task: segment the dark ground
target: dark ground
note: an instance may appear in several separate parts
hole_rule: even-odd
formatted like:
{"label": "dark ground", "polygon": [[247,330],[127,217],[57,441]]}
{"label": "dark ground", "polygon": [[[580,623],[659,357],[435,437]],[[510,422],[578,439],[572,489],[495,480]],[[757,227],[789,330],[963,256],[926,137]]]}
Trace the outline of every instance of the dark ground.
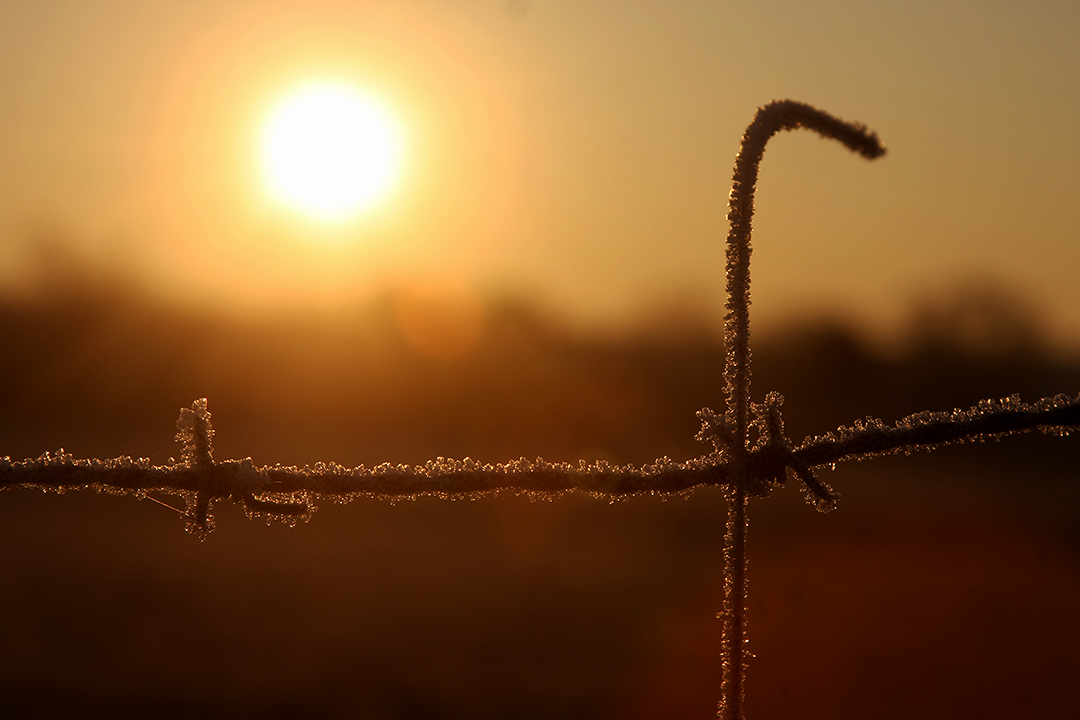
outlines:
{"label": "dark ground", "polygon": [[[294,528],[248,521],[237,507],[219,505],[216,531],[205,544],[186,534],[176,513],[152,502],[80,492],[60,496],[12,489],[0,495],[0,717],[155,718],[709,718],[718,698],[724,502],[718,491],[701,491],[686,499],[636,498],[613,504],[574,495],[545,503],[508,495],[469,502],[323,503],[311,522]],[[348,311],[238,320],[170,308],[120,284],[66,277],[32,299],[0,303],[0,453],[18,459],[63,446],[78,457],[136,455],[162,462],[179,451],[171,440],[179,408],[205,395],[214,414],[217,459],[251,456],[260,464],[419,462],[439,455],[499,462],[520,456],[636,462],[697,456],[695,409],[722,406],[722,346],[694,322],[660,324],[616,339],[576,337],[517,303],[493,304],[471,356],[453,361],[424,359],[397,329],[394,296]],[[992,718],[1080,716],[1080,478],[1077,439],[1034,436],[872,461],[823,474],[844,496],[837,512],[819,516],[790,486],[751,507],[749,718]],[[1080,389],[1080,365],[1048,358],[1031,324],[990,293],[923,308],[903,351],[884,358],[838,324],[821,324],[755,343],[755,398],[772,388],[783,392],[788,433],[795,440],[871,414],[891,422],[918,409],[948,409],[1019,391],[1026,400]]]}

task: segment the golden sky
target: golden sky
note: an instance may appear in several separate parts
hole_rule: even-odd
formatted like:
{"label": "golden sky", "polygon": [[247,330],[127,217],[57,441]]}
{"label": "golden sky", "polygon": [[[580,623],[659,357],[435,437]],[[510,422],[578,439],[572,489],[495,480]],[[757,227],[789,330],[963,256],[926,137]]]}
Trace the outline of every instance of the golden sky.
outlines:
{"label": "golden sky", "polygon": [[[553,308],[589,323],[617,322],[665,301],[701,299],[722,306],[726,198],[738,140],[756,107],[773,99],[795,98],[876,129],[890,149],[885,159],[871,164],[807,133],[787,133],[769,145],[759,187],[753,270],[754,327],[762,332],[794,315],[839,311],[870,327],[889,329],[914,299],[966,278],[997,280],[1041,305],[1058,344],[1080,350],[1080,139],[1080,5],[1070,2],[668,2],[573,0],[318,1],[158,0],[6,0],[0,4],[0,281],[17,285],[36,239],[49,234],[70,238],[87,258],[125,264],[166,294],[233,307],[257,308],[301,300],[362,296],[397,282],[441,284],[480,293],[535,294]],[[399,120],[405,151],[399,181],[385,201],[353,222],[331,227],[310,222],[268,201],[259,176],[257,132],[273,104],[295,87],[313,81],[349,82],[383,101]]]}

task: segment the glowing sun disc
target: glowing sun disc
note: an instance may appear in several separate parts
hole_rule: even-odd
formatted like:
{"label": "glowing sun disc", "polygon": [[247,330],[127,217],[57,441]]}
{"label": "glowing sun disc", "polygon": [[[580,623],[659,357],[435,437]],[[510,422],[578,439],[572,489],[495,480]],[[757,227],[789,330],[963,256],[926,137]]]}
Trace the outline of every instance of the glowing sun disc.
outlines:
{"label": "glowing sun disc", "polygon": [[286,96],[271,109],[261,133],[260,155],[264,180],[272,196],[280,202],[315,220],[338,221],[353,217],[383,200],[393,188],[401,169],[402,143],[398,122],[380,102],[347,84],[326,82],[306,85]]}

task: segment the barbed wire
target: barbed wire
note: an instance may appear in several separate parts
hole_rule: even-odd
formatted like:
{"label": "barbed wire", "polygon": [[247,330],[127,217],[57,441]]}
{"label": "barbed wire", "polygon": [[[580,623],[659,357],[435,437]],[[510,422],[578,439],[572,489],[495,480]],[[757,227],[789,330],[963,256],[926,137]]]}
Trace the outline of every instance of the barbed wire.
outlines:
{"label": "barbed wire", "polygon": [[[707,408],[697,413],[703,424],[697,439],[713,443],[713,452],[680,463],[665,457],[646,465],[615,465],[605,461],[572,463],[522,459],[497,464],[440,457],[421,465],[390,464],[347,468],[334,462],[302,466],[256,466],[251,459],[213,460],[211,416],[206,398],[181,411],[177,440],[182,443],[181,461],[155,466],[147,458],[78,459],[62,449],[18,462],[0,456],[0,489],[19,487],[55,492],[85,490],[142,497],[155,491],[184,497],[189,530],[205,538],[213,528],[212,503],[226,499],[241,503],[250,517],[268,517],[290,522],[310,518],[319,499],[341,502],[363,497],[395,501],[431,496],[450,499],[474,498],[501,491],[512,491],[549,499],[572,491],[611,500],[637,495],[680,495],[705,487],[732,487],[733,474],[717,415]],[[745,488],[750,497],[760,497],[784,483],[788,468],[800,479],[814,506],[830,510],[838,497],[813,474],[815,469],[885,454],[929,450],[948,444],[990,440],[1032,431],[1064,434],[1080,428],[1080,397],[1059,396],[1025,404],[1016,395],[1000,400],[985,400],[970,409],[912,414],[890,426],[878,419],[868,418],[792,446],[778,424],[780,396],[774,392],[758,409],[759,442],[747,453]],[[762,428],[772,421],[774,433]]]}

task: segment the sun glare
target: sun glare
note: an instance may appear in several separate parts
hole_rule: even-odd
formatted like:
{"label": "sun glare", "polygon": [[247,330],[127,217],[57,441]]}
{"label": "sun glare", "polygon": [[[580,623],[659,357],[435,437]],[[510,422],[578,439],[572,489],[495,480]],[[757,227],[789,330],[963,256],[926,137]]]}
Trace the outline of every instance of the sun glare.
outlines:
{"label": "sun glare", "polygon": [[399,123],[382,103],[355,87],[344,83],[321,82],[305,85],[287,95],[272,107],[262,129],[259,149],[264,183],[275,200],[313,220],[336,223],[356,217],[385,199],[396,183],[401,168],[403,149]]}

